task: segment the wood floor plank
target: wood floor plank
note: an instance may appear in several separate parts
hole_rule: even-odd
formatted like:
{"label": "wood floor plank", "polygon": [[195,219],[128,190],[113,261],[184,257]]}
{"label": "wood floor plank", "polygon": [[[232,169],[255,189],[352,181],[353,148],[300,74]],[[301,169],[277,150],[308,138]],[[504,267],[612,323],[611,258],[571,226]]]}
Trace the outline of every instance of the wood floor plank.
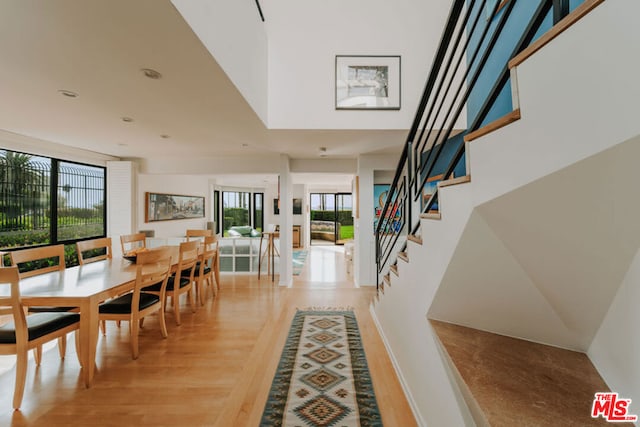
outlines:
{"label": "wood floor plank", "polygon": [[416,425],[381,339],[369,312],[369,305],[375,295],[375,288],[356,288],[347,273],[344,255],[333,247],[323,248],[312,247],[301,275],[295,276],[292,288],[279,287],[263,276],[261,281],[250,275],[223,275],[221,289],[216,299],[209,298],[193,315],[182,300],[182,326],[175,326],[170,307],[168,315],[169,338],[162,340],[157,319],[154,315],[146,319],[140,334],[140,357],[136,360],[131,360],[127,323],[117,328],[114,322],[107,322],[107,336],[100,335],[96,354],[97,370],[94,385],[91,389],[84,388],[73,344],[68,345],[66,359],[60,360],[55,345],[45,352],[40,369],[30,360],[24,402],[20,412],[11,411],[11,398],[15,375],[11,356],[0,356],[0,425],[14,426],[121,425],[152,426],[258,426],[295,310],[311,307],[352,307],[355,311],[384,425],[409,427]]}

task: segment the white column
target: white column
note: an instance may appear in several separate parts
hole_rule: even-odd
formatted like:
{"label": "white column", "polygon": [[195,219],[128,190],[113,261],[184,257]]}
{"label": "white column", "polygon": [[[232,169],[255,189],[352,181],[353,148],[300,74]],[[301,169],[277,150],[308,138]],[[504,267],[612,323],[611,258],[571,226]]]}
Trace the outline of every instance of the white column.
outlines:
{"label": "white column", "polygon": [[279,247],[280,253],[280,286],[291,286],[293,281],[292,254],[293,232],[293,214],[292,209],[293,193],[293,189],[290,170],[290,158],[283,153],[280,157],[280,243]]}
{"label": "white column", "polygon": [[119,238],[120,235],[129,234],[136,231],[137,218],[136,217],[136,163],[129,161],[107,161],[107,235],[112,238],[112,248],[115,255],[120,255],[121,249]]}
{"label": "white column", "polygon": [[355,242],[354,265],[354,281],[357,286],[368,285],[375,286],[375,241],[373,231],[373,192],[374,176],[372,168],[366,167],[359,161],[358,170],[359,185],[358,200],[359,218],[355,220],[355,229],[354,238]]}

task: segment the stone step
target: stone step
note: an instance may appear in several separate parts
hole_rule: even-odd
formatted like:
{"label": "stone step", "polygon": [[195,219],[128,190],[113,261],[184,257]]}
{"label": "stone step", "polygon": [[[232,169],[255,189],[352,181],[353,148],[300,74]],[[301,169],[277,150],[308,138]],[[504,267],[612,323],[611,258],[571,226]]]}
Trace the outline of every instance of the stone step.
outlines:
{"label": "stone step", "polygon": [[591,411],[595,393],[610,391],[588,358],[586,354],[434,320],[429,320],[448,358],[448,362],[454,366],[458,382],[477,425],[502,426],[591,426],[608,424],[603,418],[591,419]]}

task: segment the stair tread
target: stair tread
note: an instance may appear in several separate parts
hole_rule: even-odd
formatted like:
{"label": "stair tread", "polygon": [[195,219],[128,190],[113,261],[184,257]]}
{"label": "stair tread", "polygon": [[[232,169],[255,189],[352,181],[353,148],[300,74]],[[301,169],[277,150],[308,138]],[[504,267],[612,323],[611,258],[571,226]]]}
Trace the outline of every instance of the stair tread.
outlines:
{"label": "stair tread", "polygon": [[406,262],[409,262],[409,258],[407,253],[405,252],[402,252],[398,253],[398,258]]}
{"label": "stair tread", "polygon": [[486,125],[479,129],[464,136],[464,142],[470,142],[508,125],[520,119],[521,117],[520,109],[518,108],[514,110]]}
{"label": "stair tread", "polygon": [[399,275],[397,265],[392,265],[390,268],[391,271],[397,276]]}
{"label": "stair tread", "polygon": [[440,220],[441,218],[441,214],[438,212],[430,212],[428,213],[422,213],[420,214],[420,218],[425,219]]}
{"label": "stair tread", "polygon": [[439,188],[450,186],[457,185],[470,182],[471,180],[471,176],[469,175],[466,175],[462,176],[438,182],[438,187],[441,187]]}
{"label": "stair tread", "polygon": [[415,243],[422,245],[422,239],[420,236],[412,235],[408,235],[408,237],[407,238]]}
{"label": "stair tread", "polygon": [[610,390],[585,354],[577,352],[434,320],[429,320],[449,357],[489,425],[602,425],[603,420],[590,418],[594,393]]}

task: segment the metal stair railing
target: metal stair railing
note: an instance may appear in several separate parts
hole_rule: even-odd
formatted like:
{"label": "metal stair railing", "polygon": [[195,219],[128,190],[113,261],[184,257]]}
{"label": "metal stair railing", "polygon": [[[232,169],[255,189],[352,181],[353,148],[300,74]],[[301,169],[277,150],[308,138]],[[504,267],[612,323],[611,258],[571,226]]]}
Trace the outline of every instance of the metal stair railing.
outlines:
{"label": "metal stair railing", "polygon": [[420,229],[420,214],[436,208],[438,201],[437,185],[432,193],[424,193],[425,186],[437,176],[439,181],[454,178],[454,171],[464,166],[465,145],[460,137],[474,131],[482,126],[499,96],[509,81],[508,61],[531,43],[546,17],[552,12],[555,23],[569,12],[565,0],[543,0],[527,20],[511,53],[499,65],[501,70],[495,78],[487,95],[474,117],[467,117],[468,126],[460,127],[459,122],[480,76],[487,70],[487,64],[495,65],[495,60],[491,56],[518,0],[504,2],[481,0],[453,0],[444,30],[411,127],[399,160],[398,165],[376,228],[376,248],[377,282],[389,271],[390,266],[396,262],[397,252],[406,249],[407,234],[414,234]]}

